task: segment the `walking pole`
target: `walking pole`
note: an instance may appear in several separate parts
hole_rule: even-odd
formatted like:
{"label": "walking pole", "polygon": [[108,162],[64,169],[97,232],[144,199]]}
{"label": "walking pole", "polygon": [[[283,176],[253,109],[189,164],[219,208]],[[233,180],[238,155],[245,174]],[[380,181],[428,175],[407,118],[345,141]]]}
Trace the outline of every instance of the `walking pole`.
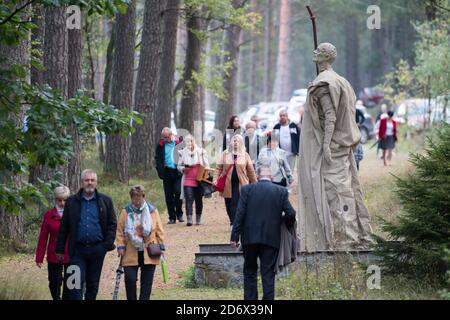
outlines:
{"label": "walking pole", "polygon": [[118,293],[119,293],[121,277],[124,272],[124,270],[122,264],[122,256],[120,259],[119,265],[116,271],[116,275],[115,286],[113,296],[113,300],[118,300]]}
{"label": "walking pole", "polygon": [[[315,20],[316,18],[311,9],[310,6],[306,6],[307,9],[309,13],[312,24],[313,31],[314,45],[314,49],[317,49],[318,45],[317,37],[316,22]],[[316,72],[317,76],[319,74],[319,70],[317,64],[316,65]]]}

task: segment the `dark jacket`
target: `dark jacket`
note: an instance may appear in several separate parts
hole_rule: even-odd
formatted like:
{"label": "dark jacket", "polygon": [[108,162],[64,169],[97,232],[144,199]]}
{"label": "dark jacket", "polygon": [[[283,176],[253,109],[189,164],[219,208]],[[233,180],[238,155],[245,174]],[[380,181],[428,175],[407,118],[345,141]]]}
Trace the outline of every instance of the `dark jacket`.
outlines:
{"label": "dark jacket", "polygon": [[[64,253],[65,244],[68,238],[68,253],[71,258],[73,256],[78,233],[81,209],[81,199],[83,190],[81,189],[78,193],[68,198],[65,205],[64,211],[56,246],[56,253],[60,254]],[[96,189],[96,197],[99,210],[99,220],[104,240],[103,243],[104,250],[110,251],[115,249],[114,243],[116,234],[117,222],[112,200],[109,196],[99,193]]]}
{"label": "dark jacket", "polygon": [[362,125],[365,121],[365,117],[363,112],[360,110],[356,108],[356,112],[355,114],[356,118],[356,122],[358,125]]}
{"label": "dark jacket", "polygon": [[297,235],[297,222],[293,222],[295,223],[288,228],[285,224],[281,224],[281,236],[280,247],[278,255],[276,264],[274,268],[274,272],[277,273],[296,260],[297,255],[300,245],[300,240]]}
{"label": "dark jacket", "polygon": [[[281,236],[281,224],[283,219],[288,227],[295,223],[296,212],[289,201],[287,189],[274,184],[268,180],[262,180],[257,183],[247,185],[241,188],[241,192],[238,206],[232,228],[231,241],[239,241],[239,235],[241,238],[241,242],[243,246],[251,244],[262,244],[279,249]],[[281,216],[284,211],[284,217]]]}
{"label": "dark jacket", "polygon": [[[161,138],[156,148],[155,157],[156,168],[158,175],[159,179],[164,179],[165,158],[165,140]],[[177,146],[179,144],[183,141],[183,137],[178,137],[174,136],[175,141]]]}
{"label": "dark jacket", "polygon": [[[300,136],[301,132],[299,128],[295,123],[291,122],[289,125],[290,130],[291,129],[295,129],[295,133],[291,131],[290,133],[291,135],[291,151],[294,155],[298,155],[299,154],[299,150]],[[273,130],[280,130],[281,124],[279,123],[274,126]]]}

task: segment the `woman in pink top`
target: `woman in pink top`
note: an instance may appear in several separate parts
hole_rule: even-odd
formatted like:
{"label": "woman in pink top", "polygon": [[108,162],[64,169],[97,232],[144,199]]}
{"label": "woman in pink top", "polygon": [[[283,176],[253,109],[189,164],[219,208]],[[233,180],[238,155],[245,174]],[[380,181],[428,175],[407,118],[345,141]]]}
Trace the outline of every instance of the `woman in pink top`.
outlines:
{"label": "woman in pink top", "polygon": [[196,178],[199,170],[200,165],[209,167],[206,151],[196,145],[195,141],[192,135],[185,136],[186,147],[179,152],[178,170],[183,173],[181,199],[185,198],[187,221],[187,226],[192,226],[193,222],[192,218],[193,212],[193,204],[195,200],[196,212],[196,224],[200,226],[203,206],[203,196],[202,189]]}

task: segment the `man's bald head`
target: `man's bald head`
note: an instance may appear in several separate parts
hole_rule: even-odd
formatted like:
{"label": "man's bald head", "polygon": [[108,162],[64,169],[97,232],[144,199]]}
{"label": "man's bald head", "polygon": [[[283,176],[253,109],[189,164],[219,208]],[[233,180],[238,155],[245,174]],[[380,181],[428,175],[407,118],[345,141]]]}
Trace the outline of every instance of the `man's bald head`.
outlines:
{"label": "man's bald head", "polygon": [[323,43],[319,44],[316,50],[314,50],[314,61],[318,62],[327,61],[331,64],[334,62],[337,56],[337,51],[335,46],[330,43],[324,42],[326,43]]}

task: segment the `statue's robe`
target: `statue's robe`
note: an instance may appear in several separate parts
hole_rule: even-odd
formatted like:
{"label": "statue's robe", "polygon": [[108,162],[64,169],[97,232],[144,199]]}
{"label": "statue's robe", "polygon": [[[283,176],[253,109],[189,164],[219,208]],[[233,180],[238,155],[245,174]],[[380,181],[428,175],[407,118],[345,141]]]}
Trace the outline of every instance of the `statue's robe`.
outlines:
{"label": "statue's robe", "polygon": [[[363,196],[358,177],[353,151],[354,147],[360,142],[361,135],[355,119],[355,93],[348,81],[330,69],[321,72],[308,88],[308,94],[302,124],[302,132],[300,140],[301,157],[299,169],[299,182],[300,186],[299,201],[299,232],[301,240],[300,249],[308,251],[325,250],[337,250],[357,248],[366,248],[371,240],[371,231],[369,214],[363,200]],[[332,161],[328,163],[323,156],[324,124],[325,117],[323,109],[320,103],[320,96],[324,94],[329,94],[331,99],[336,116],[335,126],[330,145]]]}

